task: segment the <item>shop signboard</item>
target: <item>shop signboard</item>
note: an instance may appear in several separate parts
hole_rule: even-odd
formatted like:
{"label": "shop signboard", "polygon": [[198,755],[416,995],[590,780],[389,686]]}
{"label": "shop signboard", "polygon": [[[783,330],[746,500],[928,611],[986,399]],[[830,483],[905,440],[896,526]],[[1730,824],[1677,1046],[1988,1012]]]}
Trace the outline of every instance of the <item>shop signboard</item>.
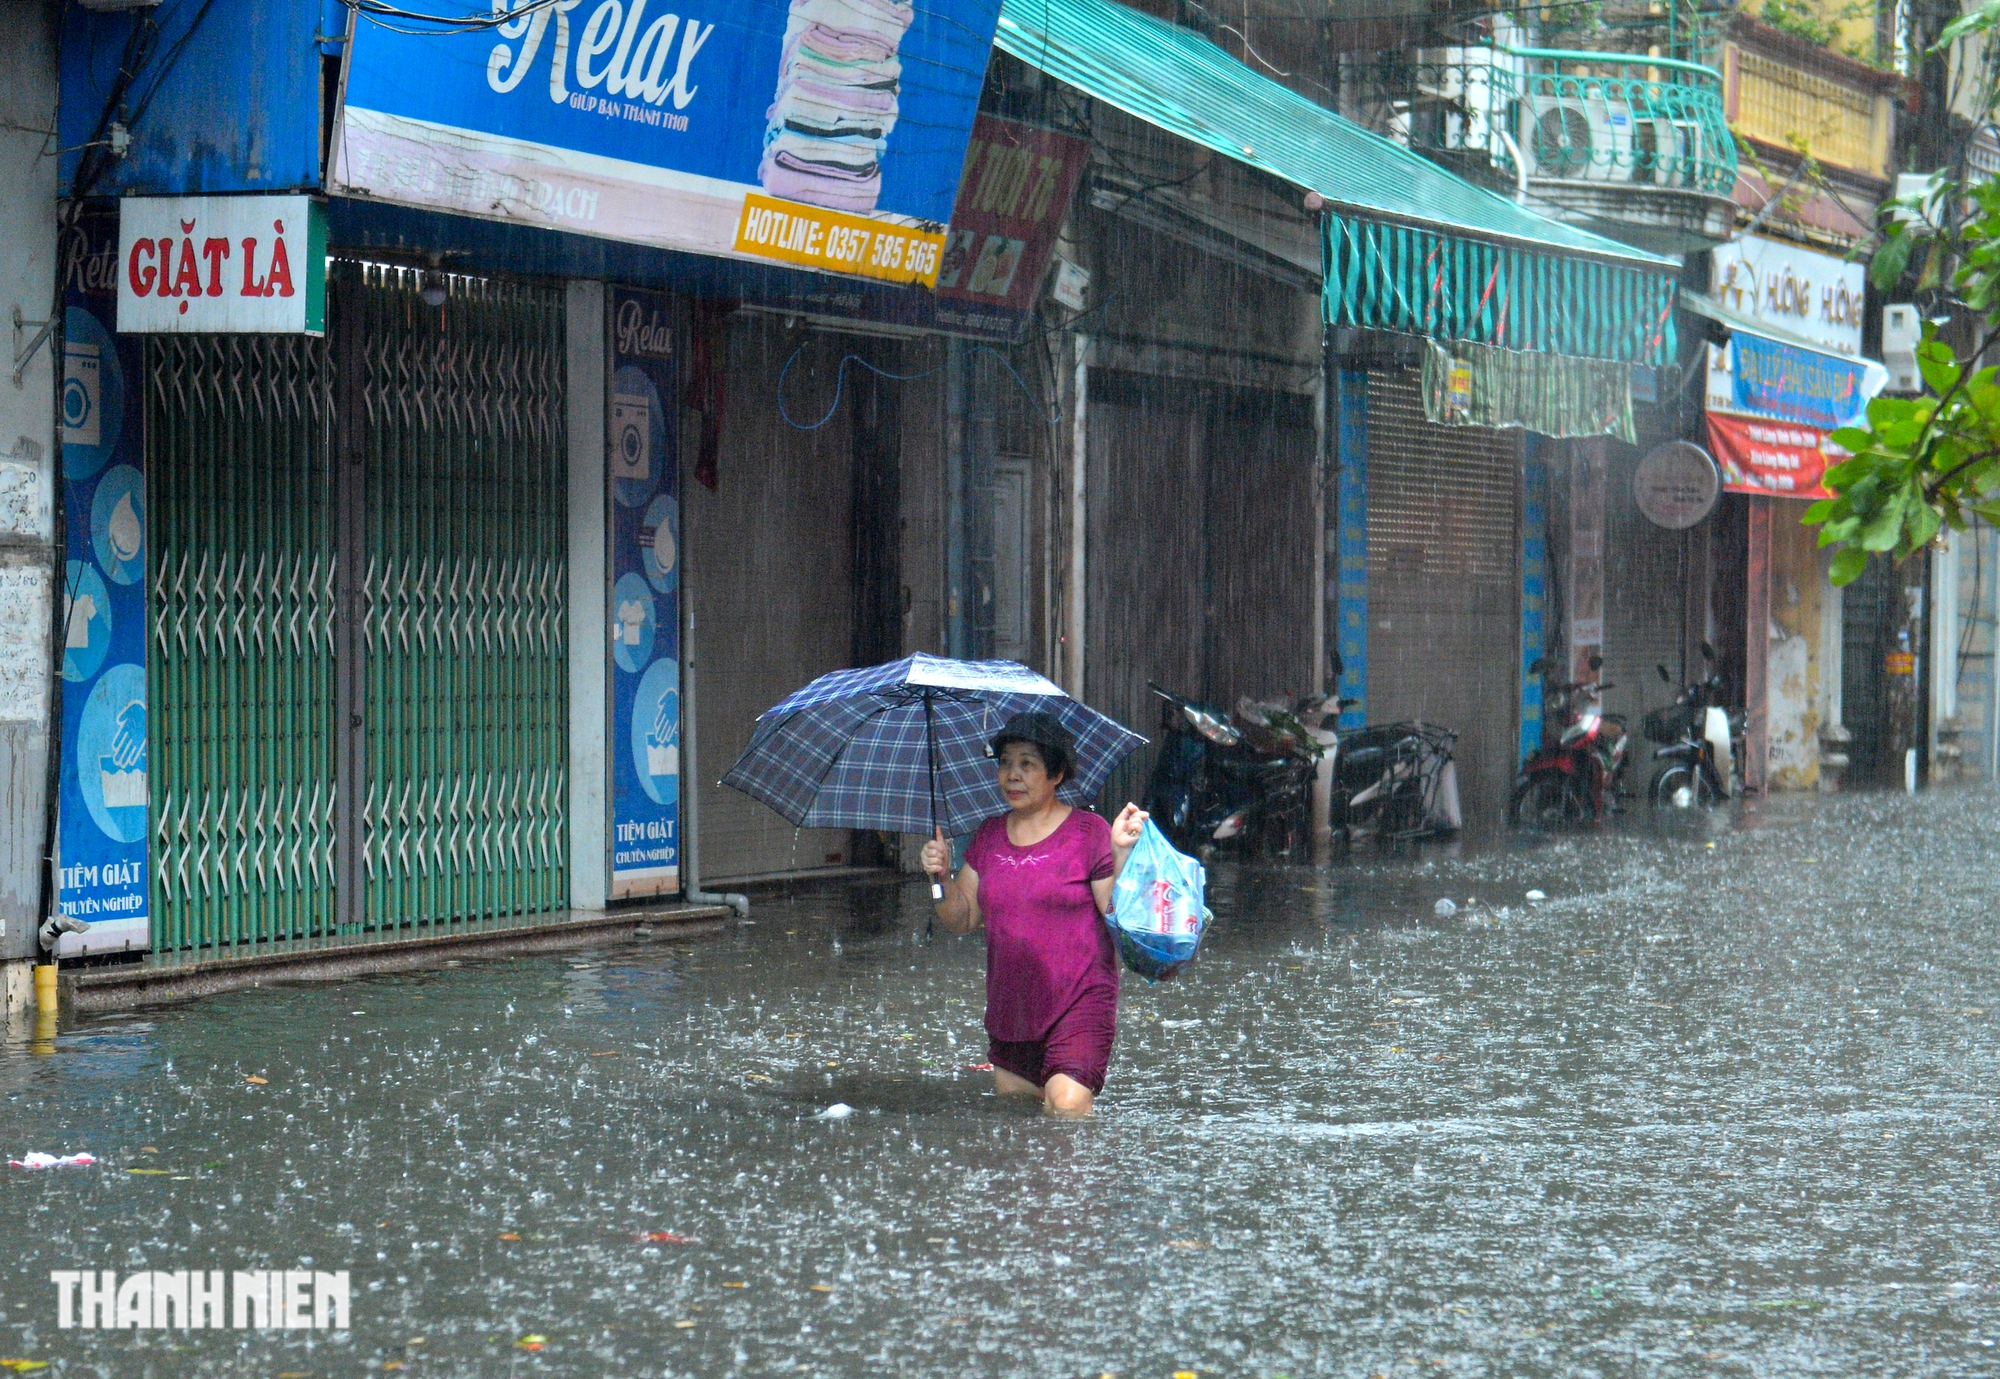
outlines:
{"label": "shop signboard", "polygon": [[1844,454],[1827,439],[1827,433],[1863,419],[1868,401],[1887,383],[1886,367],[1873,360],[1840,357],[1737,330],[1726,345],[1712,347],[1707,409],[1711,450],[1722,468],[1725,488],[1733,492],[1816,499],[1829,496],[1819,477]]}
{"label": "shop signboard", "polygon": [[340,193],[689,252],[794,265],[884,282],[935,284],[998,16],[998,0],[743,0],[684,13],[672,0],[493,0],[506,19],[495,26],[451,28],[357,18],[352,35],[330,183]]}
{"label": "shop signboard", "polygon": [[[1869,361],[1843,359],[1740,332],[1729,341],[1732,409],[1749,414],[1784,417],[1830,431],[1860,419],[1868,400],[1886,381],[1886,369]],[[1871,389],[1871,375],[1881,375]]]}
{"label": "shop signboard", "polygon": [[[1088,141],[1023,123],[981,114],[975,124],[951,217],[934,292],[821,276],[791,275],[785,289],[760,291],[755,304],[826,321],[865,321],[998,342],[1018,339],[1048,271],[1062,224],[1089,157]],[[1080,268],[1071,273],[1087,280]]]}
{"label": "shop signboard", "polygon": [[609,547],[612,587],[609,632],[613,685],[609,753],[612,763],[612,898],[666,894],[679,891],[680,720],[678,622],[679,525],[675,332],[669,300],[656,294],[619,289],[610,298],[611,364],[607,402],[607,477],[611,492]]}
{"label": "shop signboard", "polygon": [[1716,463],[1710,454],[1691,442],[1676,440],[1657,445],[1642,458],[1633,475],[1633,499],[1643,515],[1654,525],[1671,530],[1685,530],[1705,519],[1721,497],[1721,477]]}
{"label": "shop signboard", "polygon": [[63,936],[59,954],[146,949],[150,944],[148,851],[150,802],[147,722],[146,521],[142,411],[142,342],[114,330],[121,267],[117,221],[109,216],[87,215],[70,232],[65,261],[64,359],[60,403],[62,478],[59,497],[66,510],[63,643],[63,710],[58,843],[58,905],[63,913],[87,922],[88,932]]}
{"label": "shop signboard", "polygon": [[1838,356],[1859,356],[1862,346],[1862,323],[1866,284],[1866,266],[1777,239],[1747,236],[1712,250],[1710,296],[1733,314],[1771,327],[1781,334],[1812,341]]}
{"label": "shop signboard", "polygon": [[1844,457],[1844,453],[1829,443],[1823,430],[1800,423],[1765,417],[1738,416],[1711,412],[1708,417],[1710,447],[1723,471],[1724,485],[1731,492],[1771,496],[1816,499],[1830,496],[1820,483],[1826,469]]}
{"label": "shop signboard", "polygon": [[1000,316],[1008,333],[1032,310],[1055,248],[1057,236],[1089,154],[1087,140],[1026,124],[981,114],[976,121],[949,228],[937,286],[937,321],[946,330],[962,328],[982,317]]}
{"label": "shop signboard", "polygon": [[124,333],[246,332],[323,335],[325,323],[327,235],[324,208],[307,196],[201,196],[193,197],[129,197],[121,200],[117,252],[117,329]]}

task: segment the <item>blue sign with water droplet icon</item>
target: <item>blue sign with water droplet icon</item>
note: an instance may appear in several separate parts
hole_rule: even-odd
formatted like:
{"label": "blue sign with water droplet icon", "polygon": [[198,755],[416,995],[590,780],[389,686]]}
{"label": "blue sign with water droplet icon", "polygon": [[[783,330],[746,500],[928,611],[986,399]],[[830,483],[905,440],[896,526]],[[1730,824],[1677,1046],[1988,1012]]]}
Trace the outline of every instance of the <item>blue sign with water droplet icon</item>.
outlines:
{"label": "blue sign with water droplet icon", "polygon": [[655,294],[622,290],[611,293],[611,318],[618,323],[607,402],[607,467],[611,491],[609,549],[613,585],[609,624],[613,665],[610,740],[613,827],[611,881],[612,897],[670,894],[679,891],[679,837],[680,727],[678,611],[679,514],[676,427],[666,425],[665,399],[678,398],[673,341],[677,338],[671,301]]}

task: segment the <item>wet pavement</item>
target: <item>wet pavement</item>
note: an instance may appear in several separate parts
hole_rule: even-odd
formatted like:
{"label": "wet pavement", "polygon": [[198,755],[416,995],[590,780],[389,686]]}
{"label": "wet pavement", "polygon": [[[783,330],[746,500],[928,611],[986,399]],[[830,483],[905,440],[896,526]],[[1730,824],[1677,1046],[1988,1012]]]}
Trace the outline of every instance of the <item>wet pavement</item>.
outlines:
{"label": "wet pavement", "polygon": [[[1197,968],[1162,988],[1128,978],[1109,1086],[1089,1122],[1057,1123],[985,1090],[979,939],[921,941],[923,889],[861,886],[768,900],[717,939],[224,997],[65,1029],[52,1056],[15,1039],[0,1056],[0,1148],[98,1154],[98,1167],[0,1173],[0,1356],[49,1360],[52,1373],[126,1375],[930,1375],[1923,1375],[2000,1372],[1995,1171],[2000,794],[1775,799],[1755,813],[1687,818],[1510,850],[1361,858],[1332,868],[1216,869],[1210,898],[1219,919]],[[348,1269],[354,1322],[348,1333],[58,1331],[50,1269]]]}

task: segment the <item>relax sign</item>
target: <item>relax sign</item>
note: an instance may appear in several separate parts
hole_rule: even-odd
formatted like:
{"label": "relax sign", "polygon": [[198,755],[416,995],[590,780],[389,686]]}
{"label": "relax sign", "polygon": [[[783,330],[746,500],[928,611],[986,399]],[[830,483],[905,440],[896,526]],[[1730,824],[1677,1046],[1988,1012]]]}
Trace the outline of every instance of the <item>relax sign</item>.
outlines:
{"label": "relax sign", "polygon": [[324,210],[308,196],[125,198],[120,207],[117,329],[124,333],[246,332],[322,335],[325,321],[326,233]]}

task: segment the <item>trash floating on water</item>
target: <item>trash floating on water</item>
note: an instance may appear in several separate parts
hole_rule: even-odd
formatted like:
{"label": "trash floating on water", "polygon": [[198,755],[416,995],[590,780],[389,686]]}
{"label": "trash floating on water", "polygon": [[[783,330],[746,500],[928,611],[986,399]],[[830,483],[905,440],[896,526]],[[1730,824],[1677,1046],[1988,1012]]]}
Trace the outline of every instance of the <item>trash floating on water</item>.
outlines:
{"label": "trash floating on water", "polygon": [[1526,901],[1535,902],[1543,901],[1547,899],[1546,893],[1538,889],[1531,889],[1526,892],[1525,897]]}
{"label": "trash floating on water", "polygon": [[1455,902],[1448,898],[1439,898],[1434,907],[1434,914],[1439,917],[1449,917],[1457,914],[1458,908]]}
{"label": "trash floating on water", "polygon": [[854,1108],[844,1103],[834,1103],[818,1114],[816,1118],[824,1120],[844,1120],[854,1115]]}
{"label": "trash floating on water", "polygon": [[267,1085],[268,1079],[255,1075],[246,1075],[244,1080],[247,1084],[260,1086]]}
{"label": "trash floating on water", "polygon": [[7,1161],[12,1166],[34,1169],[75,1166],[88,1166],[96,1163],[97,1159],[87,1152],[58,1156],[40,1152],[30,1152],[24,1159]]}
{"label": "trash floating on water", "polygon": [[536,1334],[529,1334],[516,1341],[516,1346],[521,1349],[532,1352],[543,1350],[547,1342],[546,1337]]}
{"label": "trash floating on water", "polygon": [[662,1243],[680,1245],[698,1243],[695,1238],[685,1236],[669,1231],[654,1231],[641,1234],[639,1239],[644,1242]]}
{"label": "trash floating on water", "polygon": [[1198,1026],[1203,1025],[1203,1020],[1198,1018],[1176,1020],[1172,1019],[1158,1021],[1162,1029],[1174,1029]]}

